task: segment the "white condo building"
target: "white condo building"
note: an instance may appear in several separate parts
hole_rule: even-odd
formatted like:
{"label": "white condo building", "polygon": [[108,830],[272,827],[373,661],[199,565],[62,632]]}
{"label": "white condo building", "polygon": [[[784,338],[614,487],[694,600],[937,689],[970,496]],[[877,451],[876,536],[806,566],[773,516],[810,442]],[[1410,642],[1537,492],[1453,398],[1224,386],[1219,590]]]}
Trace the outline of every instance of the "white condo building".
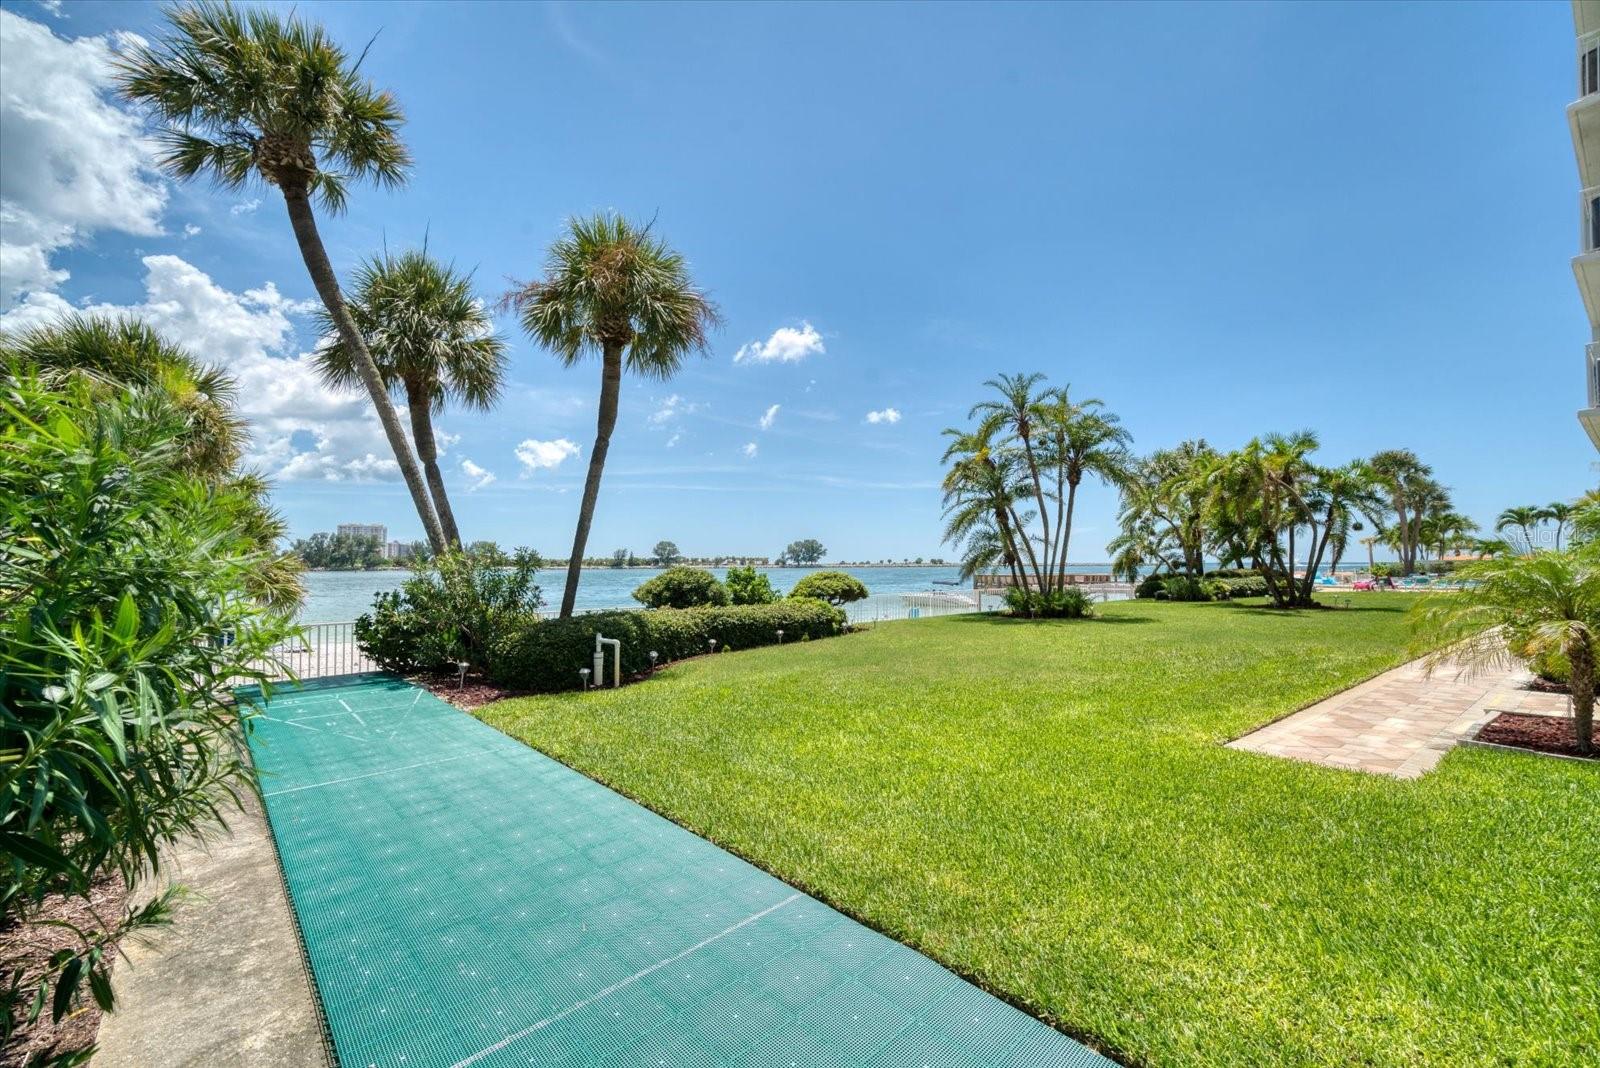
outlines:
{"label": "white condo building", "polygon": [[1590,323],[1591,339],[1586,347],[1585,370],[1587,396],[1584,407],[1577,416],[1594,445],[1600,450],[1600,0],[1573,0],[1572,7],[1577,39],[1577,99],[1566,108],[1572,136],[1579,175],[1581,232],[1579,253],[1571,263]]}
{"label": "white condo building", "polygon": [[383,524],[342,523],[336,527],[337,535],[376,539],[381,546],[387,541],[387,527]]}

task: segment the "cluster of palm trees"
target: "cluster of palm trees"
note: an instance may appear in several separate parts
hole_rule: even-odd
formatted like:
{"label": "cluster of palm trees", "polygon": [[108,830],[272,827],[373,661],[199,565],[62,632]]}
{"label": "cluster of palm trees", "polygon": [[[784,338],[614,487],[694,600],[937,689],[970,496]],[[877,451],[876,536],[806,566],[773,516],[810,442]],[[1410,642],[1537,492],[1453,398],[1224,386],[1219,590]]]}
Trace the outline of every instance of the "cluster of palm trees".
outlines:
{"label": "cluster of palm trees", "polygon": [[1098,399],[1075,400],[1067,387],[1048,387],[1042,374],[1003,374],[984,384],[995,395],[974,405],[968,415],[977,425],[943,431],[950,440],[943,459],[950,466],[943,480],[946,525],[943,539],[960,550],[964,578],[989,569],[1004,569],[1016,588],[1046,595],[1066,587],[1068,559],[1078,489],[1087,476],[1112,483],[1121,479],[1128,463],[1131,436]]}
{"label": "cluster of palm trees", "polygon": [[[496,403],[507,360],[485,304],[473,295],[470,277],[420,251],[375,256],[357,270],[348,300],[319,235],[316,208],[338,215],[358,181],[394,188],[404,183],[413,160],[398,131],[404,117],[396,99],[361,76],[355,60],[318,26],[297,16],[206,1],[168,9],[168,32],[159,42],[135,46],[119,63],[123,96],[147,108],[158,123],[163,167],[180,180],[208,177],[226,189],[262,181],[281,193],[301,255],[323,307],[322,326],[331,339],[318,355],[328,382],[366,389],[434,553],[462,545],[440,468],[432,419],[449,399],[482,409]],[[570,365],[593,353],[602,364],[598,420],[561,610],[570,616],[617,409],[622,371],[669,378],[689,353],[703,350],[718,312],[692,281],[682,258],[645,227],[614,216],[570,221],[568,231],[549,248],[542,278],[516,287],[506,298],[530,336]],[[412,425],[409,441],[391,394],[404,397]]]}
{"label": "cluster of palm trees", "polygon": [[1203,440],[1188,441],[1131,462],[1121,480],[1120,532],[1109,545],[1115,574],[1133,580],[1146,568],[1194,577],[1202,576],[1207,559],[1260,572],[1274,603],[1285,607],[1311,604],[1316,573],[1325,559],[1336,567],[1354,535],[1369,523],[1380,529],[1394,500],[1411,507],[1401,540],[1417,537],[1412,489],[1394,478],[1401,454],[1386,454],[1337,466],[1321,465],[1313,459],[1319,443],[1313,432],[1262,436],[1231,452],[1218,451]]}
{"label": "cluster of palm trees", "polygon": [[1498,533],[1506,534],[1515,532],[1520,538],[1520,543],[1510,546],[1524,552],[1532,552],[1539,548],[1538,543],[1545,524],[1553,524],[1553,547],[1557,552],[1562,549],[1564,537],[1573,523],[1580,506],[1563,502],[1556,502],[1543,506],[1521,506],[1504,509],[1497,518],[1495,528]]}

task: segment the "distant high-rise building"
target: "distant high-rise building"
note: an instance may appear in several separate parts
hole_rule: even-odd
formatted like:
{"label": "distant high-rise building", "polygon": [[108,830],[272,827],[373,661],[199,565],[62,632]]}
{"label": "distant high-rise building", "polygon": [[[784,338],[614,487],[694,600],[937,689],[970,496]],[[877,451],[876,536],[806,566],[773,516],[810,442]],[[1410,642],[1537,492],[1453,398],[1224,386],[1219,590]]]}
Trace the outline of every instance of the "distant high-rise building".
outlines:
{"label": "distant high-rise building", "polygon": [[345,536],[376,539],[381,546],[387,541],[387,527],[383,524],[342,523],[337,526],[337,535]]}
{"label": "distant high-rise building", "polygon": [[1573,140],[1580,182],[1580,253],[1571,261],[1591,327],[1591,340],[1586,347],[1586,406],[1578,412],[1578,418],[1593,443],[1600,449],[1600,0],[1573,0],[1572,6],[1577,42],[1578,98],[1566,108]]}
{"label": "distant high-rise building", "polygon": [[395,540],[390,540],[383,546],[383,555],[386,559],[401,560],[411,557],[414,553],[414,547],[412,543]]}

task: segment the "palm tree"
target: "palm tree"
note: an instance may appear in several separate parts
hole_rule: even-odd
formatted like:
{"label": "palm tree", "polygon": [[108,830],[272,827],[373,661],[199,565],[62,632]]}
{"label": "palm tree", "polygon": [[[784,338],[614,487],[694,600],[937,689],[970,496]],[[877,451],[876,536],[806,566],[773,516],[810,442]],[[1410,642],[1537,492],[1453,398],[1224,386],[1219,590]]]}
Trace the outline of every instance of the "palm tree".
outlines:
{"label": "palm tree", "polygon": [[943,541],[960,547],[964,545],[962,578],[1002,563],[1006,566],[1015,585],[1025,587],[1025,574],[1016,544],[1025,519],[1016,513],[1017,502],[1027,496],[1012,473],[998,461],[988,439],[981,434],[950,428],[943,433],[951,439],[942,460],[951,465],[943,480],[946,525]]}
{"label": "palm tree", "polygon": [[1042,435],[1048,448],[1047,462],[1056,468],[1057,489],[1064,483],[1066,489],[1064,507],[1059,491],[1057,495],[1057,542],[1055,549],[1057,586],[1066,585],[1067,563],[1077,490],[1086,475],[1092,474],[1105,482],[1119,482],[1127,471],[1130,460],[1128,448],[1132,438],[1117,416],[1104,410],[1104,404],[1096,398],[1072,403],[1066,388],[1047,390],[1042,403]]}
{"label": "palm tree", "polygon": [[[478,410],[490,410],[500,394],[506,366],[505,342],[494,334],[487,308],[471,292],[471,278],[430,257],[424,249],[377,256],[358,267],[347,308],[376,363],[386,386],[405,395],[413,439],[446,544],[459,546],[462,542],[439,466],[433,419],[451,399]],[[320,317],[325,332],[337,335],[315,355],[320,372],[329,385],[348,387],[360,380],[356,355],[340,336],[326,311]]]}
{"label": "palm tree", "polygon": [[505,303],[517,309],[524,330],[570,368],[591,352],[601,357],[601,384],[595,443],[591,454],[560,613],[564,619],[572,615],[586,545],[617,413],[622,370],[660,379],[671,378],[688,353],[706,351],[708,330],[721,322],[716,308],[693,283],[683,257],[650,233],[650,226],[639,227],[614,214],[569,220],[567,233],[550,245],[543,279],[520,285],[507,295]]}
{"label": "palm tree", "polygon": [[1525,551],[1530,552],[1534,551],[1533,528],[1539,525],[1545,517],[1542,509],[1536,506],[1522,506],[1505,509],[1497,518],[1495,529],[1498,534],[1516,526],[1521,532]]}
{"label": "palm tree", "polygon": [[1559,651],[1570,663],[1570,686],[1578,748],[1582,754],[1592,753],[1597,622],[1600,618],[1600,546],[1585,546],[1565,551],[1506,556],[1470,565],[1459,571],[1465,587],[1449,593],[1429,596],[1413,609],[1414,638],[1418,651],[1427,653],[1430,670],[1446,664],[1458,664],[1470,671]]}
{"label": "palm tree", "polygon": [[1026,530],[1018,531],[1029,557],[1040,592],[1048,592],[1051,587],[1052,564],[1051,553],[1052,541],[1048,510],[1048,499],[1044,491],[1038,456],[1034,444],[1034,432],[1042,417],[1043,397],[1034,389],[1045,377],[1038,373],[1018,375],[1002,374],[985,382],[984,386],[998,392],[999,399],[979,402],[969,411],[969,418],[980,418],[977,434],[990,441],[997,441],[1009,435],[1018,443],[1031,482],[1033,497],[1037,501],[1043,534],[1041,544],[1045,551],[1042,568]]}
{"label": "palm tree", "polygon": [[318,231],[311,197],[332,214],[344,210],[351,181],[369,179],[386,188],[402,184],[411,158],[396,130],[404,118],[392,94],[374,88],[320,26],[262,9],[243,9],[210,1],[168,8],[169,35],[154,45],[136,45],[119,63],[120,89],[127,99],[147,106],[160,122],[161,165],[183,181],[207,174],[221,187],[235,190],[259,179],[281,191],[303,261],[376,411],[432,547],[443,548],[443,535],[418,466],[379,371],[343,301],[336,276]]}
{"label": "palm tree", "polygon": [[139,387],[158,391],[183,412],[186,422],[183,465],[188,472],[213,480],[231,474],[242,454],[246,436],[245,424],[233,408],[237,385],[220,369],[202,363],[182,348],[168,342],[137,318],[71,314],[52,324],[23,331],[4,340],[5,355],[24,359],[38,366],[48,380],[77,374],[107,388]]}
{"label": "palm tree", "polygon": [[1563,502],[1554,502],[1540,510],[1540,521],[1550,521],[1556,524],[1554,548],[1559,552],[1562,547],[1562,540],[1566,529],[1571,522],[1575,512],[1574,506]]}
{"label": "palm tree", "polygon": [[1409,450],[1384,450],[1373,456],[1369,464],[1387,495],[1397,522],[1391,529],[1403,574],[1410,575],[1415,568],[1421,521],[1430,510],[1449,507],[1448,496],[1440,485],[1432,479],[1432,469]]}

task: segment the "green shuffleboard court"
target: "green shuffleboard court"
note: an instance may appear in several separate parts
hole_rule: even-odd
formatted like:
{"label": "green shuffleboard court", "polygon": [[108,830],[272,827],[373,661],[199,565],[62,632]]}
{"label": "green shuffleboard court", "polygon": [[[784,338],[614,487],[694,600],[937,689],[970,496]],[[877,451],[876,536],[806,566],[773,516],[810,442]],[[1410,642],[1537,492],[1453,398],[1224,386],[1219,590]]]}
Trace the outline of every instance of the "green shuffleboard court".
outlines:
{"label": "green shuffleboard court", "polygon": [[911,950],[851,920],[706,841],[400,680],[363,676],[275,689],[250,738],[274,837],[336,1054],[341,1068],[466,1068],[622,1066],[809,1068],[813,1066],[1093,1067],[1112,1063]]}

